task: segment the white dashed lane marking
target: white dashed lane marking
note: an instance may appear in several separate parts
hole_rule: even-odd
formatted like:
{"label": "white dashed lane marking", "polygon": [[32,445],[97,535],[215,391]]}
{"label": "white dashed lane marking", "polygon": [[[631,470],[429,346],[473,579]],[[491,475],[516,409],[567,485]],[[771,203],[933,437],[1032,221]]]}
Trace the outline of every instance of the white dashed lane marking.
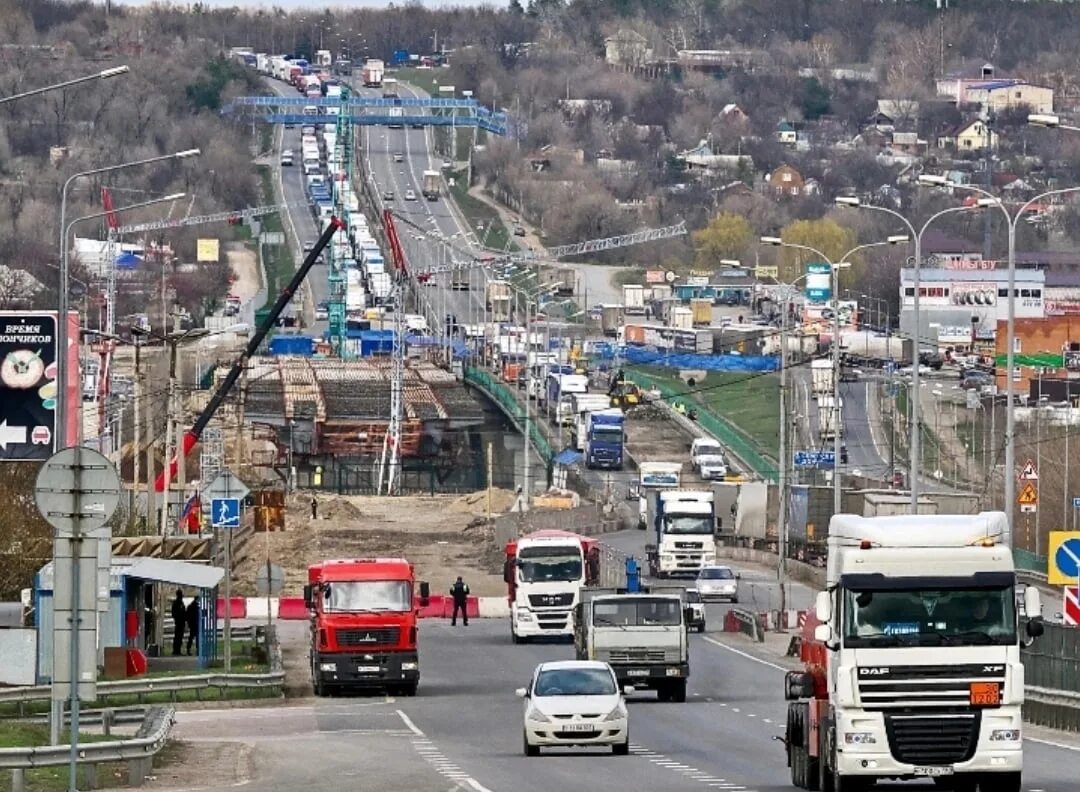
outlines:
{"label": "white dashed lane marking", "polygon": [[707,773],[695,767],[685,764],[638,744],[631,743],[629,749],[631,754],[645,759],[657,766],[680,774],[711,788],[725,789],[729,792],[757,792],[741,784],[730,782],[726,779]]}

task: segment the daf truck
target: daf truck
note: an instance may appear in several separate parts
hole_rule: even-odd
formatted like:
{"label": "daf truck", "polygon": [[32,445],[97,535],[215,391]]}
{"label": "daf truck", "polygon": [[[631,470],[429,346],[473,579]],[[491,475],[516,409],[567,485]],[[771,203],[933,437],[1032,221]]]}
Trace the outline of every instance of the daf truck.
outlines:
{"label": "daf truck", "polygon": [[417,637],[418,625],[417,603],[427,605],[428,586],[421,582],[418,598],[414,594],[415,578],[413,565],[401,557],[364,559],[327,560],[308,567],[308,582],[303,591],[305,604],[310,614],[310,663],[314,694],[321,697],[332,691],[379,689],[410,696],[416,693],[420,677]]}
{"label": "daf truck", "polygon": [[612,565],[604,563],[599,542],[595,539],[560,530],[540,530],[511,541],[505,547],[504,580],[507,585],[512,643],[522,643],[536,637],[551,636],[573,636],[572,612],[579,601],[581,587],[600,584],[606,569],[613,574]]}
{"label": "daf truck", "polygon": [[716,562],[715,530],[716,526],[715,497],[711,490],[676,490],[657,491],[649,494],[647,519],[648,525],[654,532],[655,544],[646,546],[650,575],[655,578],[682,576],[697,576],[701,569]]}
{"label": "daf truck", "polygon": [[1040,591],[1028,585],[1022,595],[1026,620],[1018,618],[1017,583],[1007,514],[988,512],[975,515],[832,516],[828,530],[826,584],[806,622],[800,654],[805,669],[785,675],[785,697],[789,702],[784,742],[793,785],[801,789],[849,792],[871,788],[878,779],[926,779],[963,792],[1018,792],[1022,789],[1024,672],[1020,651],[1043,633]]}
{"label": "daf truck", "polygon": [[608,662],[621,685],[656,690],[660,701],[685,702],[687,681],[690,672],[687,609],[680,592],[647,587],[640,591],[631,593],[614,589],[584,589],[574,612],[574,639],[576,659]]}
{"label": "daf truck", "polygon": [[599,411],[590,411],[586,417],[586,435],[584,452],[586,469],[620,470],[623,468],[625,438],[625,417],[623,411],[617,407]]}

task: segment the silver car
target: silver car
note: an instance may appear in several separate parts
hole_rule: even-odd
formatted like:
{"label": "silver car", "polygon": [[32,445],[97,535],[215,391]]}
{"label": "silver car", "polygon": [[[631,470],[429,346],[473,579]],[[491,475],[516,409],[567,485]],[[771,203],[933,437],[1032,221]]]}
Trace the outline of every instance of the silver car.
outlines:
{"label": "silver car", "polygon": [[695,584],[696,589],[703,601],[718,600],[726,600],[736,604],[739,600],[739,583],[740,575],[727,566],[708,566],[701,569]]}

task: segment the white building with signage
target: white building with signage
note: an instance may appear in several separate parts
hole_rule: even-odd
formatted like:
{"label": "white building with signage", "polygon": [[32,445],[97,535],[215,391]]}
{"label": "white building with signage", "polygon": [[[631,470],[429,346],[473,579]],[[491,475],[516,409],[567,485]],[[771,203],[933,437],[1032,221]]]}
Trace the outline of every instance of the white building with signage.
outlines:
{"label": "white building with signage", "polygon": [[[969,347],[973,338],[992,342],[998,321],[1008,319],[1008,270],[998,269],[995,262],[958,258],[948,260],[945,267],[922,269],[920,277],[919,337],[925,346],[950,347]],[[1042,318],[1046,315],[1044,306],[1046,274],[1043,270],[1017,269],[1015,279],[1015,306],[1017,318]],[[914,269],[906,268],[901,271],[900,298],[901,308],[900,327],[902,335],[911,337],[915,330],[914,303]]]}

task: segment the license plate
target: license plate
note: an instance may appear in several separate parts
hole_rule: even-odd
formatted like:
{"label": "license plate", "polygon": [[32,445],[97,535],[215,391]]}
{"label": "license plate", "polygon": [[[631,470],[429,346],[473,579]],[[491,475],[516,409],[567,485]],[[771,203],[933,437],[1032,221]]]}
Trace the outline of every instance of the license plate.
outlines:
{"label": "license plate", "polygon": [[627,676],[640,677],[645,677],[649,674],[648,670],[644,669],[632,669],[627,672]]}
{"label": "license plate", "polygon": [[596,727],[592,724],[586,723],[570,723],[566,724],[561,724],[559,728],[560,731],[569,732],[588,732],[595,731]]}
{"label": "license plate", "polygon": [[949,776],[954,774],[954,768],[950,767],[921,767],[917,766],[913,769],[916,776],[931,777]]}
{"label": "license plate", "polygon": [[380,666],[357,666],[357,673],[378,673],[382,670]]}

